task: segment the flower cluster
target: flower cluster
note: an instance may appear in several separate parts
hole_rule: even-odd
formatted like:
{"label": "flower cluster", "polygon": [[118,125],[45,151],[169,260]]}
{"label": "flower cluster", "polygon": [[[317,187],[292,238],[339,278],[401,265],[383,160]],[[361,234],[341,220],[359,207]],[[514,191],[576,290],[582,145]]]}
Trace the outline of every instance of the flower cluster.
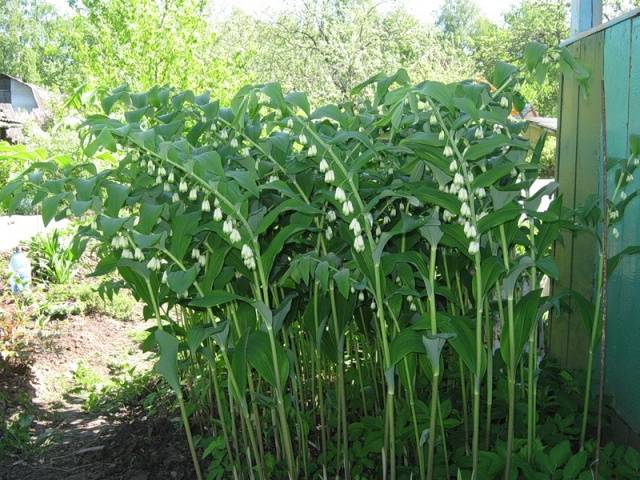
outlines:
{"label": "flower cluster", "polygon": [[256,264],[253,252],[251,248],[247,244],[243,244],[241,251],[241,256],[246,267],[250,270],[255,270]]}

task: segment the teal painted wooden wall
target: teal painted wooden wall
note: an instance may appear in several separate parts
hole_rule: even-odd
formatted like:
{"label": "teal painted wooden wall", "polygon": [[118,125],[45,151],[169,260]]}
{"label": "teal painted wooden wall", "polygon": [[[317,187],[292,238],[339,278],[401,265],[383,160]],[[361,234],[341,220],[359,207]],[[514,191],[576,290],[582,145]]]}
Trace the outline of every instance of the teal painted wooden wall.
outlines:
{"label": "teal painted wooden wall", "polygon": [[[601,80],[604,79],[606,116],[607,156],[623,158],[630,154],[628,138],[632,134],[640,134],[640,16],[635,15],[574,42],[567,47],[592,70],[587,96],[572,78],[562,78],[557,174],[565,204],[570,207],[578,205],[590,194],[599,192],[602,176],[601,141],[603,129],[601,123]],[[626,257],[610,280],[608,291],[609,306],[608,311],[606,389],[616,411],[636,432],[640,432],[640,257]],[[561,282],[556,286],[573,288],[590,297],[594,290],[595,242],[584,235],[565,234],[562,245],[557,245],[555,255],[561,270]],[[587,346],[587,333],[579,317],[566,314],[552,320],[549,342],[550,353],[566,367],[583,368],[586,360]],[[640,244],[640,200],[635,199],[629,206],[619,230],[621,234],[618,240],[610,236],[610,256],[629,245]],[[636,178],[628,190],[640,188],[640,179]],[[614,186],[609,178],[610,193]]]}

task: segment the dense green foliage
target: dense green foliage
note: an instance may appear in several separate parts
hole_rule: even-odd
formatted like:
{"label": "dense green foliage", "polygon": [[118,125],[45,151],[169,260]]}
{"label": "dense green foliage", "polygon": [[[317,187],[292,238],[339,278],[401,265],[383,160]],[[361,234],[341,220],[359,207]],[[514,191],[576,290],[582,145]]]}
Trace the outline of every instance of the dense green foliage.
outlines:
{"label": "dense green foliage", "polygon": [[[560,309],[565,292],[551,298],[541,287],[544,278],[559,276],[549,249],[563,229],[598,229],[598,201],[576,213],[577,224],[556,198],[546,212],[537,211],[542,194],[554,191],[554,184],[530,198],[522,195],[537,177],[541,145],[532,146],[521,135],[526,124],[510,117],[512,106],[524,102],[518,88],[526,76],[509,64],[497,63],[488,83],[411,83],[404,69],[391,76],[378,75],[354,88],[356,100],[312,109],[306,95],[295,91],[285,96],[277,83],[245,86],[226,107],[210,97],[158,86],[138,95],[124,85],[102,99],[103,114],[90,116],[82,127],[83,150],[89,158],[107,150],[118,162],[100,172],[94,164],[36,163],[2,190],[0,200],[11,207],[30,197],[42,206],[43,219],[80,217],[79,245],[91,245],[99,259],[95,275],[117,273],[121,280],[106,280],[102,290],[107,296],[124,287],[145,304],[144,315],[157,321],[145,347],[160,350],[156,368],[176,394],[198,477],[203,456],[215,477],[292,478],[329,474],[349,478],[441,478],[455,475],[494,478],[500,476],[590,478],[588,461],[595,451],[574,418],[565,419],[561,432],[537,414],[553,403],[542,390],[543,407],[538,400],[538,366],[544,350],[538,339],[550,310]],[[526,50],[528,73],[546,72],[551,61],[583,81],[586,74],[566,52],[534,44]],[[584,321],[597,333],[599,307],[582,298]],[[623,178],[637,167],[634,160],[611,162]],[[579,438],[584,449],[572,452],[571,441]],[[624,203],[617,203],[615,221],[623,215]],[[586,427],[590,408],[586,394],[584,418]]]}

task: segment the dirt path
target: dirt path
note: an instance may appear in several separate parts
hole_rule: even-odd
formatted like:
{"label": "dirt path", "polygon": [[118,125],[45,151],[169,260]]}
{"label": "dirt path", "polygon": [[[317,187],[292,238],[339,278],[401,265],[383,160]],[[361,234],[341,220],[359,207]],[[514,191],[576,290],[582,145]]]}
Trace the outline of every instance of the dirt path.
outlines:
{"label": "dirt path", "polygon": [[34,418],[30,434],[44,440],[44,446],[33,451],[10,455],[0,460],[0,480],[97,480],[118,479],[139,480],[192,478],[188,457],[177,421],[163,416],[147,416],[143,409],[134,407],[132,411],[106,415],[102,412],[88,412],[84,407],[86,393],[73,388],[82,378],[78,371],[92,378],[109,380],[115,366],[123,364],[143,372],[150,368],[150,362],[140,350],[138,343],[144,330],[148,325],[138,320],[125,322],[102,315],[94,315],[85,317],[75,316],[59,322],[49,322],[45,328],[39,329],[32,327],[25,336],[25,348],[29,350],[28,361],[0,371],[0,408],[5,408],[5,415],[20,405]]}

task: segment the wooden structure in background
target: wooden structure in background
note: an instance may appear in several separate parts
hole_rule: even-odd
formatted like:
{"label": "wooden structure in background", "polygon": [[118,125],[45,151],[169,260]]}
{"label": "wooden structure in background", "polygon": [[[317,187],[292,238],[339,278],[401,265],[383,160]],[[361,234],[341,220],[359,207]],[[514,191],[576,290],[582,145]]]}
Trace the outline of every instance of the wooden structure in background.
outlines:
{"label": "wooden structure in background", "polygon": [[[640,8],[605,24],[580,34],[564,43],[569,50],[592,70],[586,91],[571,77],[562,78],[560,116],[557,155],[557,175],[565,206],[577,207],[591,194],[599,195],[603,172],[601,153],[602,132],[607,131],[607,157],[612,158],[626,158],[630,155],[629,136],[640,133]],[[626,257],[611,278],[608,291],[608,313],[606,391],[615,410],[636,432],[640,432],[640,267],[640,257]],[[564,234],[563,243],[556,246],[555,256],[561,271],[562,281],[554,287],[571,287],[590,298],[593,293],[596,249],[595,240],[584,234]],[[565,314],[552,320],[549,342],[550,353],[566,367],[585,368],[589,334],[578,315]],[[610,238],[610,257],[627,246],[640,244],[640,201],[636,198],[628,206],[618,239]],[[601,124],[601,108],[604,100],[606,109],[606,125]],[[628,191],[640,188],[640,178],[636,178]],[[602,98],[600,83],[604,80],[606,98]],[[609,177],[609,192],[613,191],[612,179]]]}

